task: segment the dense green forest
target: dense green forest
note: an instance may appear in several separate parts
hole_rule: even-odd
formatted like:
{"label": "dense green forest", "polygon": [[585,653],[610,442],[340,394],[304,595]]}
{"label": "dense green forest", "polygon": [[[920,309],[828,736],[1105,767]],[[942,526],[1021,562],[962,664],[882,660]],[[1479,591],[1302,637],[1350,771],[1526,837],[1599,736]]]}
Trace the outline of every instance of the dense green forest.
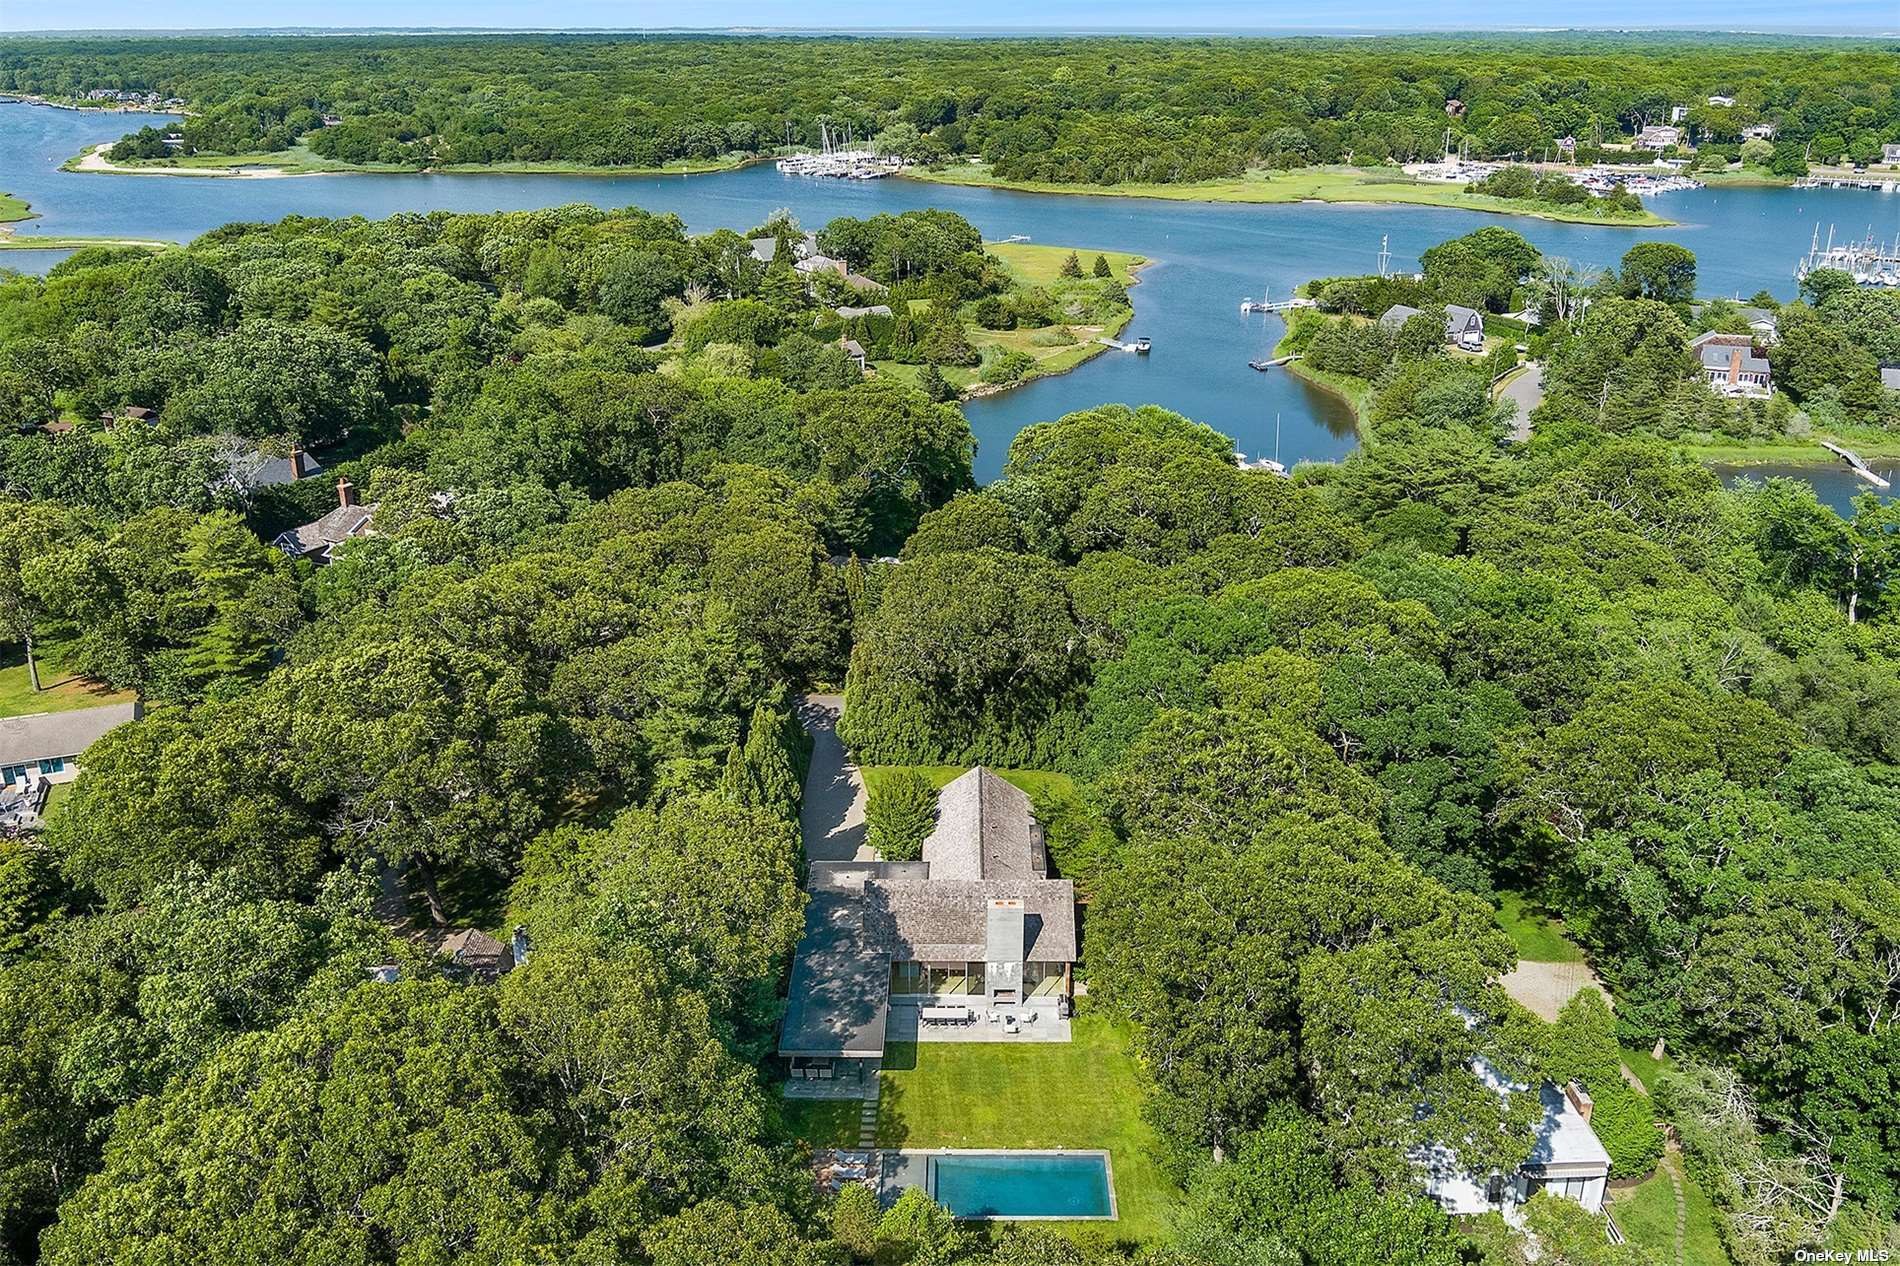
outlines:
{"label": "dense green forest", "polygon": [[[1544,253],[1512,230],[1493,225],[1427,249],[1418,274],[1322,278],[1304,286],[1318,307],[1296,318],[1283,345],[1304,355],[1304,364],[1366,391],[1368,428],[1414,417],[1420,396],[1429,393],[1468,422],[1479,424],[1496,412],[1486,387],[1519,361],[1512,347],[1519,338],[1544,366],[1545,398],[1529,419],[1544,430],[1566,424],[1707,443],[1805,441],[1815,433],[1900,433],[1900,393],[1882,386],[1881,366],[1900,362],[1900,292],[1859,286],[1844,272],[1819,268],[1802,281],[1799,301],[1784,304],[1762,291],[1749,304],[1773,316],[1778,334],[1766,353],[1778,391],[1769,398],[1724,398],[1708,385],[1687,343],[1704,332],[1750,333],[1742,305],[1728,299],[1695,304],[1697,262],[1693,252],[1670,242],[1644,242],[1626,251],[1617,269],[1589,269]],[[1487,330],[1512,335],[1483,358],[1451,359],[1443,353],[1445,306],[1467,306],[1487,315]],[[1419,311],[1400,326],[1385,329],[1376,319],[1399,304]]]}
{"label": "dense green forest", "polygon": [[[1476,1163],[1522,1160],[1528,1120],[1477,1080],[1470,1064],[1587,1082],[1619,1174],[1646,1172],[1670,1120],[1736,1263],[1777,1263],[1799,1245],[1891,1245],[1900,1208],[1900,513],[1869,501],[1845,521],[1790,481],[1732,491],[1626,414],[1641,396],[1555,413],[1516,447],[1465,361],[1418,348],[1355,456],[1287,478],[1235,469],[1229,439],[1160,407],[1103,406],[1024,430],[997,484],[973,487],[970,430],[954,406],[847,362],[828,297],[730,232],[689,240],[670,217],[576,208],[229,226],[164,255],[91,248],[40,277],[0,279],[0,614],[11,642],[57,648],[69,669],[142,694],[149,712],[100,741],[45,830],[0,843],[0,1254],[18,1263],[615,1263],[843,1266],[843,1262],[1522,1265],[1526,1243],[1492,1218],[1457,1227],[1419,1194],[1409,1149],[1452,1140]],[[1055,864],[1087,897],[1085,1009],[1131,1025],[1175,1212],[1159,1242],[960,1225],[916,1195],[885,1211],[818,1195],[776,1091],[773,1026],[801,919],[797,691],[842,684],[847,736],[867,764],[1022,766],[1070,774],[1074,797],[1042,805]],[[819,241],[928,313],[1008,295],[957,216],[913,213],[826,225]],[[1523,894],[1563,917],[1617,1000],[1537,1022],[1497,985],[1516,954],[1490,903]],[[533,955],[492,985],[446,972],[408,932],[464,925],[532,933]],[[1647,1266],[1578,1207],[1547,1196],[1529,1206],[1544,1262]],[[376,525],[317,569],[264,543],[333,504],[339,475],[361,488]],[[224,477],[231,444],[318,452],[326,475],[252,493]],[[1481,285],[1506,242],[1452,246],[1428,275]],[[1647,1097],[1623,1086],[1618,1064],[1664,1038],[1670,1059]],[[130,404],[154,420],[94,420]]]}
{"label": "dense green forest", "polygon": [[[581,36],[0,40],[0,89],[68,99],[98,88],[150,90],[189,101],[186,150],[217,154],[284,150],[300,140],[325,159],[415,166],[556,161],[632,168],[766,153],[785,142],[815,146],[823,125],[924,162],[980,157],[1003,179],[1068,183],[1175,182],[1234,176],[1249,167],[1415,159],[1468,140],[1475,154],[1540,156],[1562,137],[1576,138],[1583,158],[1686,105],[1696,138],[1737,152],[1748,127],[1777,126],[1777,170],[1796,170],[1804,160],[1878,159],[1881,143],[1900,140],[1899,49],[1888,43],[1723,35],[1588,35],[1360,39],[749,39]],[[166,149],[152,136],[123,145],[118,158],[162,156]],[[1733,106],[1707,105],[1709,96],[1734,97]]]}

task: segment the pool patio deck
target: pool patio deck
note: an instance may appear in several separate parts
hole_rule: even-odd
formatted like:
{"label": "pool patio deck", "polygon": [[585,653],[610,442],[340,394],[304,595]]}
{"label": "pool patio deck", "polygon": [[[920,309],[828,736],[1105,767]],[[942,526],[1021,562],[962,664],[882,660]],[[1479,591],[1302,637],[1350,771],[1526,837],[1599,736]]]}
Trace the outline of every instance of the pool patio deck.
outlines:
{"label": "pool patio deck", "polygon": [[895,1002],[889,1009],[886,1030],[886,1042],[1035,1044],[1048,1043],[1069,1043],[1072,1039],[1071,1021],[1060,1016],[1055,1007],[1013,1008],[1020,1015],[1034,1010],[1035,1021],[1019,1025],[1018,1032],[1008,1032],[1002,1023],[990,1023],[981,1007],[976,1008],[980,1018],[967,1024],[937,1024],[926,1027],[921,1025],[920,1007]]}

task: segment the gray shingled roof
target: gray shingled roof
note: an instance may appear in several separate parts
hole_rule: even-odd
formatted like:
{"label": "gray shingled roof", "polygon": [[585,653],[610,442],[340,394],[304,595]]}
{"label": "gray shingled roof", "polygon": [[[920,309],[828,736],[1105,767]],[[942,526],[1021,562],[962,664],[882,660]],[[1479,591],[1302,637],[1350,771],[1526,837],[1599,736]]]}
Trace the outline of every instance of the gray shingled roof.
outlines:
{"label": "gray shingled roof", "polygon": [[142,705],[134,702],[105,706],[0,719],[0,765],[24,764],[51,757],[72,758],[80,756],[91,744],[110,730],[138,718]]}
{"label": "gray shingled roof", "polygon": [[[279,486],[295,482],[300,477],[293,473],[290,457],[286,456],[274,456],[260,452],[253,452],[232,460],[231,469],[232,477],[247,489]],[[323,468],[315,456],[306,452],[303,456],[303,477],[307,478],[322,472]]]}
{"label": "gray shingled roof", "polygon": [[1002,897],[1024,901],[1024,962],[1073,962],[1076,957],[1074,888],[1069,880],[930,880],[920,884],[876,881],[866,885],[867,915],[874,920],[874,934],[891,946],[890,959],[897,961],[954,962],[983,960],[987,954],[989,902]]}
{"label": "gray shingled roof", "polygon": [[281,533],[274,542],[278,547],[299,556],[326,550],[347,540],[365,533],[373,516],[374,506],[349,505],[336,507],[315,521]]}
{"label": "gray shingled roof", "polygon": [[979,765],[946,785],[939,794],[936,826],[923,844],[923,860],[929,864],[931,880],[1036,879],[1047,873],[1029,796],[987,768]]}
{"label": "gray shingled roof", "polygon": [[1395,330],[1403,325],[1411,317],[1419,314],[1420,310],[1407,305],[1397,304],[1387,309],[1380,317],[1377,323],[1382,329]]}
{"label": "gray shingled roof", "polygon": [[1735,351],[1742,352],[1741,371],[1767,373],[1770,369],[1770,363],[1755,353],[1751,344],[1739,335],[1705,334],[1692,341],[1691,347],[1698,353],[1700,362],[1705,368],[1725,372],[1730,371]]}

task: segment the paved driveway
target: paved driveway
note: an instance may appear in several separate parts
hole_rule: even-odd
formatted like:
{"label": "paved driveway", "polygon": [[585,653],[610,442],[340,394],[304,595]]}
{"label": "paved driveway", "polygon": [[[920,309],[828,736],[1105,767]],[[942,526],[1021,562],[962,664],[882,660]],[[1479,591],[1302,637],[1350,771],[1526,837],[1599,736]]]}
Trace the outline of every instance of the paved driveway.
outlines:
{"label": "paved driveway", "polygon": [[874,854],[866,842],[865,812],[866,794],[859,771],[836,733],[836,724],[842,710],[842,696],[806,695],[797,710],[801,723],[813,739],[813,750],[804,789],[800,828],[808,862],[873,861]]}
{"label": "paved driveway", "polygon": [[1517,406],[1517,413],[1513,423],[1512,439],[1516,442],[1527,442],[1531,435],[1530,413],[1543,401],[1544,368],[1539,362],[1531,362],[1525,370],[1506,382],[1498,398],[1512,400]]}

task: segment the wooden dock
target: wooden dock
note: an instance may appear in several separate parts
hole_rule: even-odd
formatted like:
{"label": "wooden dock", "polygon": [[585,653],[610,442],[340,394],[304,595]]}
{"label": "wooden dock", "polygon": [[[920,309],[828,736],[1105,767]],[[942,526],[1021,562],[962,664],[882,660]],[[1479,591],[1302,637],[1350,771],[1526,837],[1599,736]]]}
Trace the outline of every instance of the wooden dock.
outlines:
{"label": "wooden dock", "polygon": [[1316,301],[1306,298],[1296,297],[1291,299],[1275,302],[1256,302],[1249,300],[1243,302],[1242,309],[1243,313],[1272,313],[1281,314],[1296,310],[1317,307]]}
{"label": "wooden dock", "polygon": [[1890,481],[1872,471],[1857,454],[1836,443],[1824,439],[1818,441],[1822,446],[1846,461],[1855,472],[1878,488],[1887,489],[1891,487]]}
{"label": "wooden dock", "polygon": [[1126,342],[1107,337],[1098,337],[1095,342],[1119,351],[1141,354],[1150,351],[1152,345],[1150,339],[1145,337]]}

